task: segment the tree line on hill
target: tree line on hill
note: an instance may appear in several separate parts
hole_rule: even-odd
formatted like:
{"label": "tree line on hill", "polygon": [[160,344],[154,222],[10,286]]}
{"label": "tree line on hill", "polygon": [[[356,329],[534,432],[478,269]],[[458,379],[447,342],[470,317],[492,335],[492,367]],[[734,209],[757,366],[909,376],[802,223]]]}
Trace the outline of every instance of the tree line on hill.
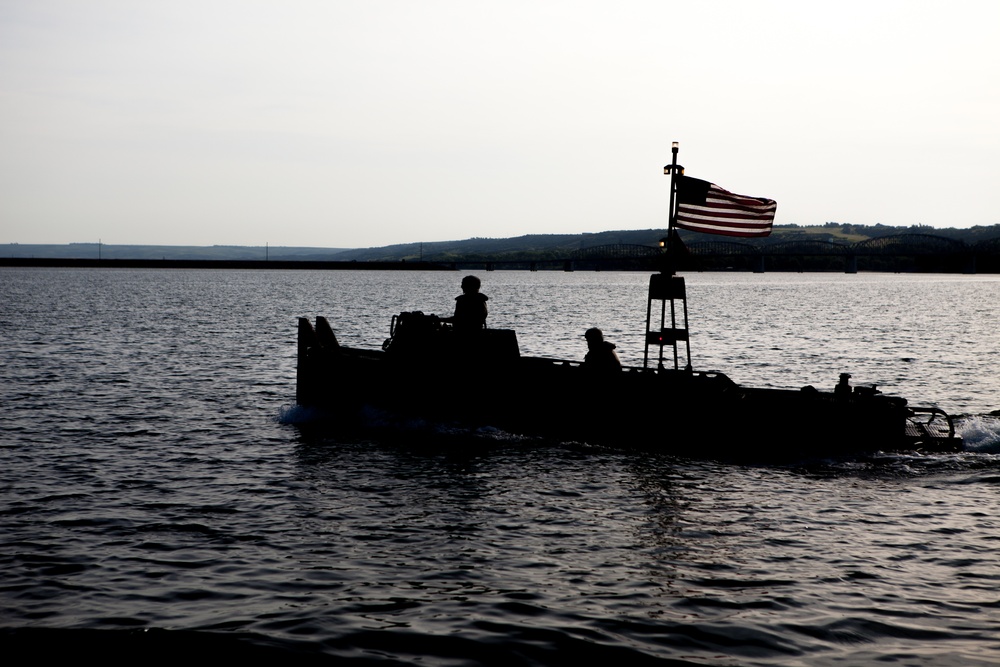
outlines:
{"label": "tree line on hill", "polygon": [[[129,259],[299,261],[408,261],[421,261],[438,263],[480,261],[538,261],[562,259],[586,248],[608,245],[634,245],[655,246],[666,234],[666,229],[645,229],[573,234],[534,234],[508,238],[474,238],[452,241],[418,242],[360,249],[271,246],[186,246],[118,245],[98,243],[46,244],[9,244],[1,250],[4,257],[68,259]],[[906,227],[857,225],[829,222],[822,226],[776,225],[769,237],[750,239],[730,239],[680,230],[685,243],[726,240],[760,246],[791,241],[815,240],[849,244],[873,238],[903,234],[928,234],[961,241],[969,245],[986,240],[1000,238],[1000,224],[967,228],[937,228],[921,225]]]}

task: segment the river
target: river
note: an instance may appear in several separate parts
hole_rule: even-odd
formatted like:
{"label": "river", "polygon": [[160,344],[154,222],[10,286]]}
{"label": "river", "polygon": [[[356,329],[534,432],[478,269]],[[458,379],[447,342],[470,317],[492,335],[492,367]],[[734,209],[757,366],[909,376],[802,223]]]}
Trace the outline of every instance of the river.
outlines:
{"label": "river", "polygon": [[[146,658],[269,657],[316,664],[559,665],[586,661],[635,665],[985,665],[1000,662],[1000,422],[994,412],[1000,408],[1000,276],[693,273],[687,276],[694,368],[721,371],[749,386],[832,388],[839,374],[957,415],[967,451],[942,455],[892,454],[750,466],[578,443],[546,442],[484,429],[439,443],[427,430],[390,439],[305,435],[294,402],[296,317],[326,315],[344,345],[379,348],[395,312],[451,312],[461,274],[413,272],[54,269],[2,268],[0,272],[0,434],[0,634],[8,648],[29,648],[37,658],[98,656],[114,663]],[[516,328],[522,354],[581,359],[586,328],[599,325],[627,364],[642,364],[646,273],[483,272],[492,326]]]}

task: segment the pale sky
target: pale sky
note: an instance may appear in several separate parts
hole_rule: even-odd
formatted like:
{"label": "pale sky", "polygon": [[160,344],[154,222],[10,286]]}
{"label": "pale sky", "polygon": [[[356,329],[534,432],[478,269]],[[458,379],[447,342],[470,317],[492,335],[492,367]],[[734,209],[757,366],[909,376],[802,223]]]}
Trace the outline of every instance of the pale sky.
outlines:
{"label": "pale sky", "polygon": [[670,143],[678,140],[686,173],[738,193],[777,200],[776,224],[844,223],[957,227],[1000,224],[994,193],[1000,178],[1000,0],[887,1],[461,0],[0,0],[0,242],[365,247],[405,242],[666,227]]}

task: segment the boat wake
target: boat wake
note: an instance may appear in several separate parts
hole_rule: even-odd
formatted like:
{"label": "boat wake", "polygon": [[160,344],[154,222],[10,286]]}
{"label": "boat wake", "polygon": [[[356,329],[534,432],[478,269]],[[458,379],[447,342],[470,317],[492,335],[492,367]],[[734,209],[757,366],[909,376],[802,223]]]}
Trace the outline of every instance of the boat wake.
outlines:
{"label": "boat wake", "polygon": [[983,453],[1000,454],[1000,416],[986,415],[972,415],[956,421],[956,432],[963,438],[966,451]]}
{"label": "boat wake", "polygon": [[399,415],[392,412],[371,406],[365,406],[360,412],[359,418],[345,423],[324,409],[294,405],[283,407],[274,418],[277,423],[297,426],[306,429],[317,427],[328,430],[363,433],[369,436],[374,432],[390,438],[401,438],[412,441],[418,440],[424,443],[448,444],[457,440],[482,442],[508,445],[535,442],[540,438],[509,432],[490,425],[467,425],[451,422],[446,423],[432,420]]}
{"label": "boat wake", "polygon": [[277,423],[281,424],[294,425],[314,423],[326,420],[323,410],[315,408],[298,405],[282,407],[279,412],[273,419]]}
{"label": "boat wake", "polygon": [[[475,426],[404,417],[372,406],[365,406],[357,423],[346,427],[347,431],[359,430],[369,433],[373,431],[410,440],[417,438],[426,443],[432,441],[442,444],[457,440],[482,442],[508,445],[536,442],[545,438],[513,433],[488,425]],[[1000,454],[1000,416],[986,415],[971,415],[956,420],[956,434],[963,438],[965,452],[988,454]],[[292,405],[283,407],[273,419],[277,423],[308,428],[315,426],[329,427],[337,421],[330,413],[318,408]]]}

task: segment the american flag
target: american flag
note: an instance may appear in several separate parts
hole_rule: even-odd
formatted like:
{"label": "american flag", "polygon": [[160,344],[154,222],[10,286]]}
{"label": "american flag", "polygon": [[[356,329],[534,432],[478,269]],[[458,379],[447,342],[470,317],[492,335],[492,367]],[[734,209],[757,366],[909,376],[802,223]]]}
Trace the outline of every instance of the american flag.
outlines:
{"label": "american flag", "polygon": [[776,210],[776,202],[770,199],[744,196],[731,193],[707,181],[678,175],[677,186],[678,206],[675,225],[683,229],[704,233],[743,237],[762,237],[770,234]]}

